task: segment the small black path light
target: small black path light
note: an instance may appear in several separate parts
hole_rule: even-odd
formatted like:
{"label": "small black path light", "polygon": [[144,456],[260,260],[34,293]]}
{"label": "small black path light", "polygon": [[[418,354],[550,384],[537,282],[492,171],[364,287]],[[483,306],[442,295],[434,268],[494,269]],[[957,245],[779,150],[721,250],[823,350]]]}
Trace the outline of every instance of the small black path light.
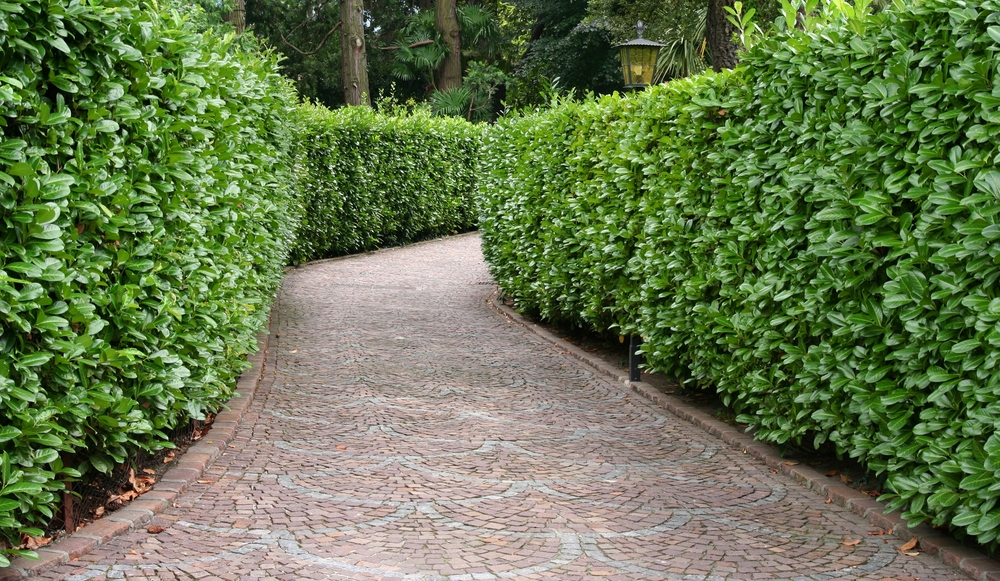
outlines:
{"label": "small black path light", "polygon": [[644,362],[643,357],[639,350],[642,344],[642,339],[637,335],[631,335],[629,338],[629,380],[633,382],[641,381],[641,374],[640,367]]}
{"label": "small black path light", "polygon": [[641,19],[636,26],[638,38],[617,46],[620,52],[624,81],[626,88],[644,88],[652,82],[659,50],[664,44],[644,39],[643,34],[646,28]]}

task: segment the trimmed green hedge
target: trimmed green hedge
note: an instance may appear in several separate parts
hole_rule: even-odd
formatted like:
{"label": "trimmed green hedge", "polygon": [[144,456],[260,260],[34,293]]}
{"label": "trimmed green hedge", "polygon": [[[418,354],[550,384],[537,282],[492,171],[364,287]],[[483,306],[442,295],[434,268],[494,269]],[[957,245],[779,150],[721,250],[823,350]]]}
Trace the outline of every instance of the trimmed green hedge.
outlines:
{"label": "trimmed green hedge", "polygon": [[397,116],[380,115],[365,106],[332,110],[305,104],[300,110],[301,136],[303,155],[297,170],[299,190],[303,192],[303,209],[293,256],[296,261],[305,261],[398,244],[470,229],[475,223],[473,198],[476,188],[481,129],[460,119],[433,117],[423,111]]}
{"label": "trimmed green hedge", "polygon": [[276,74],[276,61],[232,49],[232,40],[198,34],[174,15],[161,14],[134,0],[94,0],[83,3],[24,0],[0,4],[0,205],[4,225],[0,239],[0,567],[7,564],[3,548],[18,545],[21,533],[40,534],[26,526],[47,523],[65,480],[91,468],[106,472],[137,448],[155,449],[167,445],[164,432],[183,419],[201,417],[230,397],[282,275],[297,205],[291,190],[293,89]]}
{"label": "trimmed green hedge", "polygon": [[1000,2],[965,3],[960,0],[921,0],[864,20],[839,21],[810,32],[788,31],[755,46],[734,73],[678,81],[634,95],[558,105],[546,112],[503,120],[487,137],[480,222],[486,255],[501,286],[523,307],[544,316],[643,335],[649,366],[695,384],[714,386],[763,440],[829,442],[888,478],[890,508],[902,507],[908,520],[952,527],[994,547],[1000,528],[1000,374],[1000,220],[1000,87],[995,78],[1000,56]]}

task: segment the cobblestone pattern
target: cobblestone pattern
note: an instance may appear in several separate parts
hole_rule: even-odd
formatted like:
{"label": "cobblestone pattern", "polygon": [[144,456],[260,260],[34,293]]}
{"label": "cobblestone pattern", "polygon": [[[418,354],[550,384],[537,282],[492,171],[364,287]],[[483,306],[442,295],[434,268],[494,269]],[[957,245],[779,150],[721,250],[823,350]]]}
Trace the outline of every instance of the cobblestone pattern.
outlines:
{"label": "cobblestone pattern", "polygon": [[159,535],[140,530],[116,538],[79,559],[41,574],[39,578],[77,581],[115,579],[288,579],[464,581],[497,579],[538,580],[601,579],[695,581],[744,580],[960,580],[958,572],[932,557],[901,555],[894,537],[868,535],[872,525],[677,418],[491,311],[486,302],[493,289],[474,234],[401,249],[308,265],[289,272],[276,313],[275,360],[226,453],[151,523],[166,528]]}

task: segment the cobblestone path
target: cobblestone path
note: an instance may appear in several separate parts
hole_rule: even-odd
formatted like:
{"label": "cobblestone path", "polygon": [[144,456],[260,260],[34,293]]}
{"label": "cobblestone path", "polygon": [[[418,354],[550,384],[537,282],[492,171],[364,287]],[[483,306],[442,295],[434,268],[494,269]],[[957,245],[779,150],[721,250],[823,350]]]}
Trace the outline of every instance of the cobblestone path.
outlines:
{"label": "cobblestone path", "polygon": [[276,358],[230,451],[153,523],[167,528],[159,534],[138,531],[115,539],[89,555],[42,575],[51,579],[298,579],[463,581],[495,579],[540,580],[602,579],[695,581],[736,580],[955,580],[957,572],[930,557],[902,555],[895,537],[869,536],[872,526],[663,411],[491,311],[486,301],[493,289],[474,234],[380,253],[308,265],[289,272],[277,311]]}

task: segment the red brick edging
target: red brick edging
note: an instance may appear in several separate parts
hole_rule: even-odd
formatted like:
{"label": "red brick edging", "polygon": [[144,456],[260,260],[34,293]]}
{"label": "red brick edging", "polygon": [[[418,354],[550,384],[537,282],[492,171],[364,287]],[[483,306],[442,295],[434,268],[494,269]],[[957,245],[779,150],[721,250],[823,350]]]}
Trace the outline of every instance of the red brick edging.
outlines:
{"label": "red brick edging", "polygon": [[227,402],[224,410],[217,414],[210,431],[198,442],[179,455],[174,467],[163,474],[150,491],[142,495],[124,507],[82,527],[76,532],[37,550],[40,559],[14,558],[8,568],[0,568],[0,581],[14,581],[30,577],[55,566],[80,558],[116,537],[149,525],[153,518],[168,508],[179,495],[201,478],[208,467],[222,455],[234,438],[236,431],[256,393],[266,367],[273,367],[273,357],[268,351],[271,329],[266,329],[257,335],[258,352],[247,357],[253,368],[241,374],[236,387],[238,394]]}
{"label": "red brick edging", "polygon": [[495,311],[515,324],[520,325],[601,373],[621,383],[675,415],[710,433],[732,447],[787,475],[814,492],[866,519],[873,525],[893,532],[895,536],[906,542],[917,537],[921,550],[956,568],[976,581],[1000,581],[1000,562],[964,545],[954,538],[923,524],[909,528],[898,512],[885,514],[885,505],[846,485],[829,483],[825,475],[808,466],[786,464],[777,449],[770,444],[758,441],[697,408],[661,392],[647,383],[630,381],[626,372],[564,340],[542,327],[527,320],[511,308],[496,301],[497,292],[487,301]]}

